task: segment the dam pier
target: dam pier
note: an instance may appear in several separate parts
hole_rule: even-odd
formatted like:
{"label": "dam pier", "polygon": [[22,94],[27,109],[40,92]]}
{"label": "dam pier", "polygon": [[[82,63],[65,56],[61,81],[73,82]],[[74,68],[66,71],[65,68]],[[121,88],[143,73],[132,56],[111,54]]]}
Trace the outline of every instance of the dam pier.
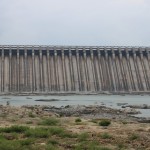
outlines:
{"label": "dam pier", "polygon": [[0,45],[0,94],[9,93],[101,93],[105,92],[116,93],[150,93],[150,47],[111,47],[77,46],[20,46]]}

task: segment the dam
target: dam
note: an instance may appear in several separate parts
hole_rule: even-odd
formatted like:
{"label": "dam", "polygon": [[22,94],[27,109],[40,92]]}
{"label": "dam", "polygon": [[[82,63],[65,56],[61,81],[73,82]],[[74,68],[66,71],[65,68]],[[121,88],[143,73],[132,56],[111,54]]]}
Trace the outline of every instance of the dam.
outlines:
{"label": "dam", "polygon": [[105,92],[116,93],[150,93],[150,47],[111,47],[77,46],[32,46],[24,45],[20,46],[6,45],[0,45],[0,94],[7,93],[101,93]]}

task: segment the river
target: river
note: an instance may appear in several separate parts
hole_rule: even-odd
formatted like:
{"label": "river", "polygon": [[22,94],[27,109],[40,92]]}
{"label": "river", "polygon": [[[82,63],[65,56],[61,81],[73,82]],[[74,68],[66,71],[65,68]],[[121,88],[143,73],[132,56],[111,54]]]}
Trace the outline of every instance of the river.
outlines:
{"label": "river", "polygon": [[[5,106],[8,100],[12,106],[32,105],[49,105],[57,107],[69,105],[105,105],[103,106],[119,109],[121,109],[121,106],[118,106],[118,103],[126,103],[129,105],[140,105],[145,104],[150,105],[150,95],[125,95],[123,96],[119,95],[70,95],[66,96],[0,96],[0,104]],[[135,116],[142,117],[150,117],[150,109],[140,109],[138,110],[142,113],[137,115]],[[49,101],[35,101],[38,100],[53,100],[48,102]]]}

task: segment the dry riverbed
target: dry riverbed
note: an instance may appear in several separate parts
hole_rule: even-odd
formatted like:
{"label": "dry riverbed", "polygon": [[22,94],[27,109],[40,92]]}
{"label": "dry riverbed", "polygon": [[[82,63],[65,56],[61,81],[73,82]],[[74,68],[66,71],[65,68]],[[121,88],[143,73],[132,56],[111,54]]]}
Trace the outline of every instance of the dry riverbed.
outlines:
{"label": "dry riverbed", "polygon": [[141,123],[142,118],[139,119],[131,116],[129,112],[125,111],[120,111],[102,106],[69,106],[57,108],[56,107],[40,106],[23,106],[19,107],[9,106],[4,106],[0,105],[0,150],[40,150],[78,150],[139,150],[150,150],[150,124],[148,121],[144,121],[148,123]]}

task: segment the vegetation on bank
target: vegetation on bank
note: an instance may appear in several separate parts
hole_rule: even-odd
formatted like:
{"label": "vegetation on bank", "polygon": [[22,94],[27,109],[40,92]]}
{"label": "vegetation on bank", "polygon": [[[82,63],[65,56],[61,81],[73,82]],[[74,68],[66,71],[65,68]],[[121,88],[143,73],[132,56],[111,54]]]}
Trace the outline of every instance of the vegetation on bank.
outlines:
{"label": "vegetation on bank", "polygon": [[103,119],[105,120],[101,120],[99,123],[100,126],[108,126],[112,123],[111,122],[110,120]]}
{"label": "vegetation on bank", "polygon": [[0,115],[0,150],[62,150],[114,150],[137,149],[148,149],[150,146],[150,131],[149,124],[140,124],[136,122],[130,122],[126,120],[100,119],[87,119],[80,117],[63,117],[56,114],[50,112],[46,112],[36,109],[32,108],[28,109],[27,108],[23,109],[13,108],[9,107],[7,111],[3,111],[4,113]]}
{"label": "vegetation on bank", "polygon": [[88,132],[80,133],[73,133],[66,130],[62,127],[37,127],[33,128],[25,126],[19,126],[15,125],[15,126],[0,128],[0,149],[3,150],[21,150],[19,149],[26,150],[28,149],[33,150],[41,150],[45,149],[46,150],[65,149],[65,148],[79,150],[85,149],[98,150],[110,150],[110,148],[102,146],[98,141],[91,141],[91,138]]}

